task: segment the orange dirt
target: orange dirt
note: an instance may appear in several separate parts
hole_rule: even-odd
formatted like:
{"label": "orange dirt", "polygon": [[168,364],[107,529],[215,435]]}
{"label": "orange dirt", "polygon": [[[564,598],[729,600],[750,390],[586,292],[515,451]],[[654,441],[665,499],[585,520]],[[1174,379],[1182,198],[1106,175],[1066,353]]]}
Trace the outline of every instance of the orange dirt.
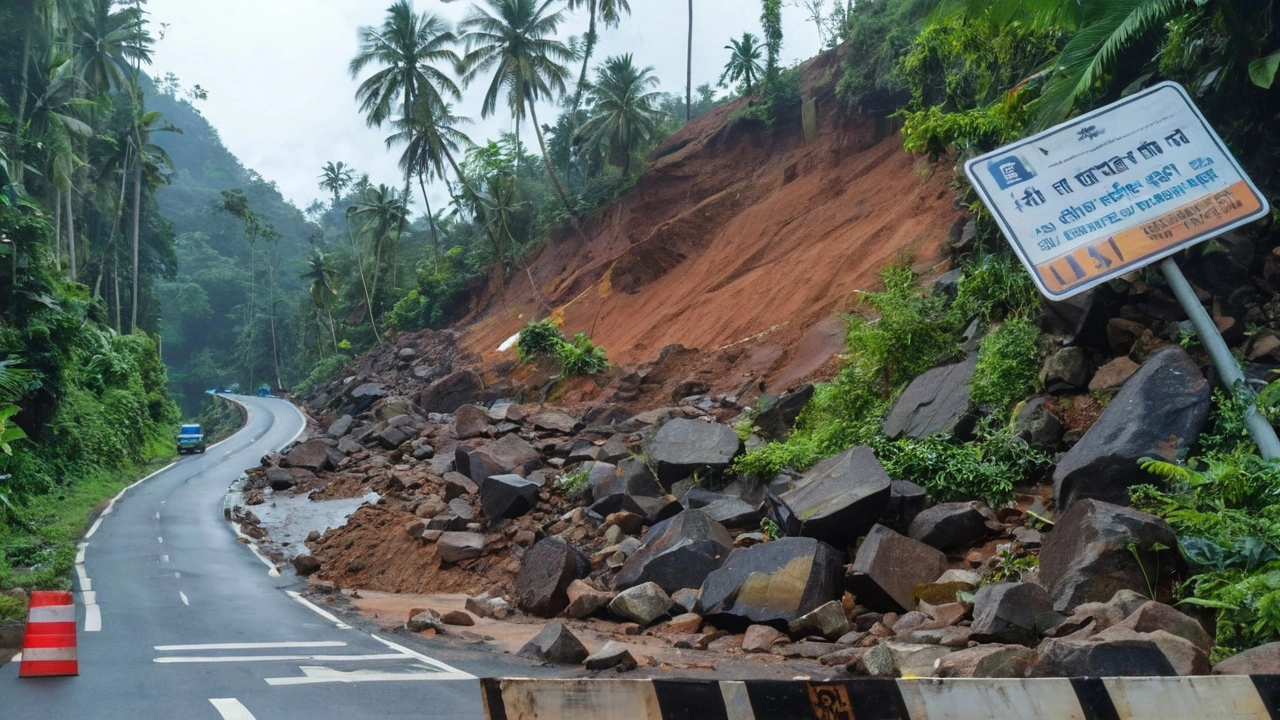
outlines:
{"label": "orange dirt", "polygon": [[745,101],[721,107],[694,121],[655,152],[656,160],[617,204],[584,225],[585,238],[568,231],[545,245],[512,273],[504,291],[490,297],[465,327],[461,347],[484,356],[489,369],[511,358],[495,349],[528,322],[549,316],[548,306],[563,314],[566,334],[585,331],[606,348],[614,365],[633,365],[652,361],[664,346],[677,343],[709,353],[732,345],[747,351],[734,358],[735,376],[750,375],[778,390],[815,373],[842,347],[842,327],[823,327],[816,337],[809,329],[854,305],[857,292],[879,288],[877,271],[905,256],[919,272],[934,270],[943,260],[943,239],[961,212],[953,207],[949,168],[903,152],[901,137],[880,130],[881,121],[840,116],[830,87],[839,73],[838,58],[828,52],[805,67],[806,96],[817,95],[818,135],[806,145],[798,122],[769,130],[754,122],[733,120]]}

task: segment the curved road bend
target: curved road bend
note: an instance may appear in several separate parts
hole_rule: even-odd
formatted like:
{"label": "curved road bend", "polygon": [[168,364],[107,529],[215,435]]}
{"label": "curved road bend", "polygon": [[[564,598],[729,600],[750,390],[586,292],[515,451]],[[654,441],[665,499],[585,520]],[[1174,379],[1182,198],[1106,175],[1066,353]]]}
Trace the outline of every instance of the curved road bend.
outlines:
{"label": "curved road bend", "polygon": [[294,407],[283,400],[236,396],[250,411],[243,430],[200,455],[188,455],[124,493],[89,531],[77,560],[76,583],[79,677],[20,679],[15,661],[0,667],[0,718],[243,720],[354,718],[481,718],[479,684],[465,672],[317,613],[289,593],[302,584],[290,576],[269,575],[267,563],[241,544],[221,513],[227,488],[244,469],[256,465],[263,454],[283,447],[302,431],[305,421]]}

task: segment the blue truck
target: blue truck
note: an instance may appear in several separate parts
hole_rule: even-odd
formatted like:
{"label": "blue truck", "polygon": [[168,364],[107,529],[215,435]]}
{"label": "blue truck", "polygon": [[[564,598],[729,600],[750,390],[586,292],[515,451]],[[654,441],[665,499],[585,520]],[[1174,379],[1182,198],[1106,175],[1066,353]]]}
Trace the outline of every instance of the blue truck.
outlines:
{"label": "blue truck", "polygon": [[189,453],[204,453],[206,448],[205,438],[200,424],[183,424],[179,432],[176,437],[176,445],[178,454]]}

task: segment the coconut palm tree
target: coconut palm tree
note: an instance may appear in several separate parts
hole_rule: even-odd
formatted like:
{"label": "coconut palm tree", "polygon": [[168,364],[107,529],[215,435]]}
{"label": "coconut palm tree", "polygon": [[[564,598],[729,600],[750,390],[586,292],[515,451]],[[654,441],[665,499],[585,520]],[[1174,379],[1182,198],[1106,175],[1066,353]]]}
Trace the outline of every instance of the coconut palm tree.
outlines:
{"label": "coconut palm tree", "polygon": [[485,0],[487,8],[476,4],[460,26],[467,49],[461,63],[464,84],[468,86],[483,73],[493,71],[482,105],[481,117],[488,117],[496,111],[499,94],[505,91],[508,104],[518,125],[526,113],[532,121],[549,177],[562,202],[572,216],[573,207],[564,188],[552,167],[536,112],[536,101],[562,96],[566,90],[567,69],[564,64],[573,58],[573,52],[555,36],[564,16],[561,11],[549,12],[553,0]]}
{"label": "coconut palm tree", "polygon": [[753,94],[754,83],[759,79],[763,70],[760,62],[762,49],[758,39],[752,34],[748,32],[743,34],[741,39],[731,39],[729,44],[724,48],[731,50],[731,55],[718,82],[721,87],[726,86],[726,81],[745,84],[747,96]]}
{"label": "coconut palm tree", "polygon": [[[367,244],[373,263],[370,295],[373,300],[378,300],[378,284],[384,259],[394,266],[400,231],[404,226],[408,213],[406,198],[395,189],[385,184],[380,184],[366,190],[359,198],[356,204],[348,209],[348,216],[358,221],[359,235]],[[375,312],[375,308],[371,307],[370,312]]]}
{"label": "coconut palm tree", "polygon": [[[338,296],[337,284],[338,272],[332,256],[317,248],[314,248],[304,261],[304,272],[298,277],[305,281],[309,281],[308,292],[313,309],[319,318],[322,311],[325,316],[334,351],[337,352],[338,344],[332,309],[332,303]],[[321,342],[317,341],[317,347]]]}
{"label": "coconut palm tree", "polygon": [[571,11],[586,6],[588,14],[589,24],[584,43],[582,64],[574,96],[571,118],[576,116],[587,82],[588,65],[598,39],[597,21],[607,28],[616,27],[620,24],[623,13],[630,14],[629,0],[568,0],[567,7]]}
{"label": "coconut palm tree", "polygon": [[139,245],[143,179],[144,171],[155,181],[167,180],[167,170],[172,171],[173,161],[163,148],[151,142],[151,135],[155,132],[182,132],[179,128],[167,123],[159,111],[143,111],[140,92],[134,107],[136,116],[134,124],[133,173],[134,186],[132,228],[132,299],[130,332],[136,331],[139,300]]}
{"label": "coconut palm tree", "polygon": [[631,53],[606,59],[603,67],[596,70],[596,80],[590,88],[592,105],[591,116],[578,132],[588,146],[598,149],[614,164],[620,165],[624,176],[629,174],[632,159],[636,152],[654,139],[663,115],[658,106],[661,97],[655,89],[659,82],[651,67],[636,68]]}
{"label": "coconut palm tree", "polygon": [[72,52],[77,74],[94,91],[103,92],[112,88],[118,89],[128,86],[132,77],[131,62],[151,64],[153,40],[146,29],[145,16],[138,7],[126,7],[113,10],[114,0],[87,0],[84,11],[74,22],[71,38]]}
{"label": "coconut palm tree", "polygon": [[353,170],[343,162],[328,161],[322,169],[319,186],[322,189],[332,192],[333,196],[333,209],[340,202],[341,192],[353,183]]}
{"label": "coconut palm tree", "polygon": [[438,231],[425,184],[426,180],[432,178],[445,178],[445,162],[452,163],[464,183],[465,177],[454,161],[453,156],[462,146],[470,144],[470,139],[456,126],[472,122],[469,118],[453,116],[451,104],[441,106],[420,108],[417,113],[407,114],[396,121],[397,132],[386,139],[387,147],[403,144],[405,148],[398,163],[405,175],[417,175],[432,235],[434,271],[439,272],[439,248]]}

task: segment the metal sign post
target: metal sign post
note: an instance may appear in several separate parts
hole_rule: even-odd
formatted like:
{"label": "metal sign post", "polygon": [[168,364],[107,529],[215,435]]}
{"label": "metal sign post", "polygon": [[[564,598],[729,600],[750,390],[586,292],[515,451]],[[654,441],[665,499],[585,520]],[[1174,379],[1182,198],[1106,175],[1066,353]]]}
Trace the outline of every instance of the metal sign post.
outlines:
{"label": "metal sign post", "polygon": [[[1271,207],[1182,88],[1175,83],[1168,81],[967,162],[964,171],[1041,291],[1050,300],[1062,300],[1157,261],[1229,391],[1247,390],[1242,373],[1217,329],[1172,258],[1172,254],[1269,214]],[[1271,425],[1250,402],[1246,425],[1265,459],[1280,457],[1280,441]]]}

